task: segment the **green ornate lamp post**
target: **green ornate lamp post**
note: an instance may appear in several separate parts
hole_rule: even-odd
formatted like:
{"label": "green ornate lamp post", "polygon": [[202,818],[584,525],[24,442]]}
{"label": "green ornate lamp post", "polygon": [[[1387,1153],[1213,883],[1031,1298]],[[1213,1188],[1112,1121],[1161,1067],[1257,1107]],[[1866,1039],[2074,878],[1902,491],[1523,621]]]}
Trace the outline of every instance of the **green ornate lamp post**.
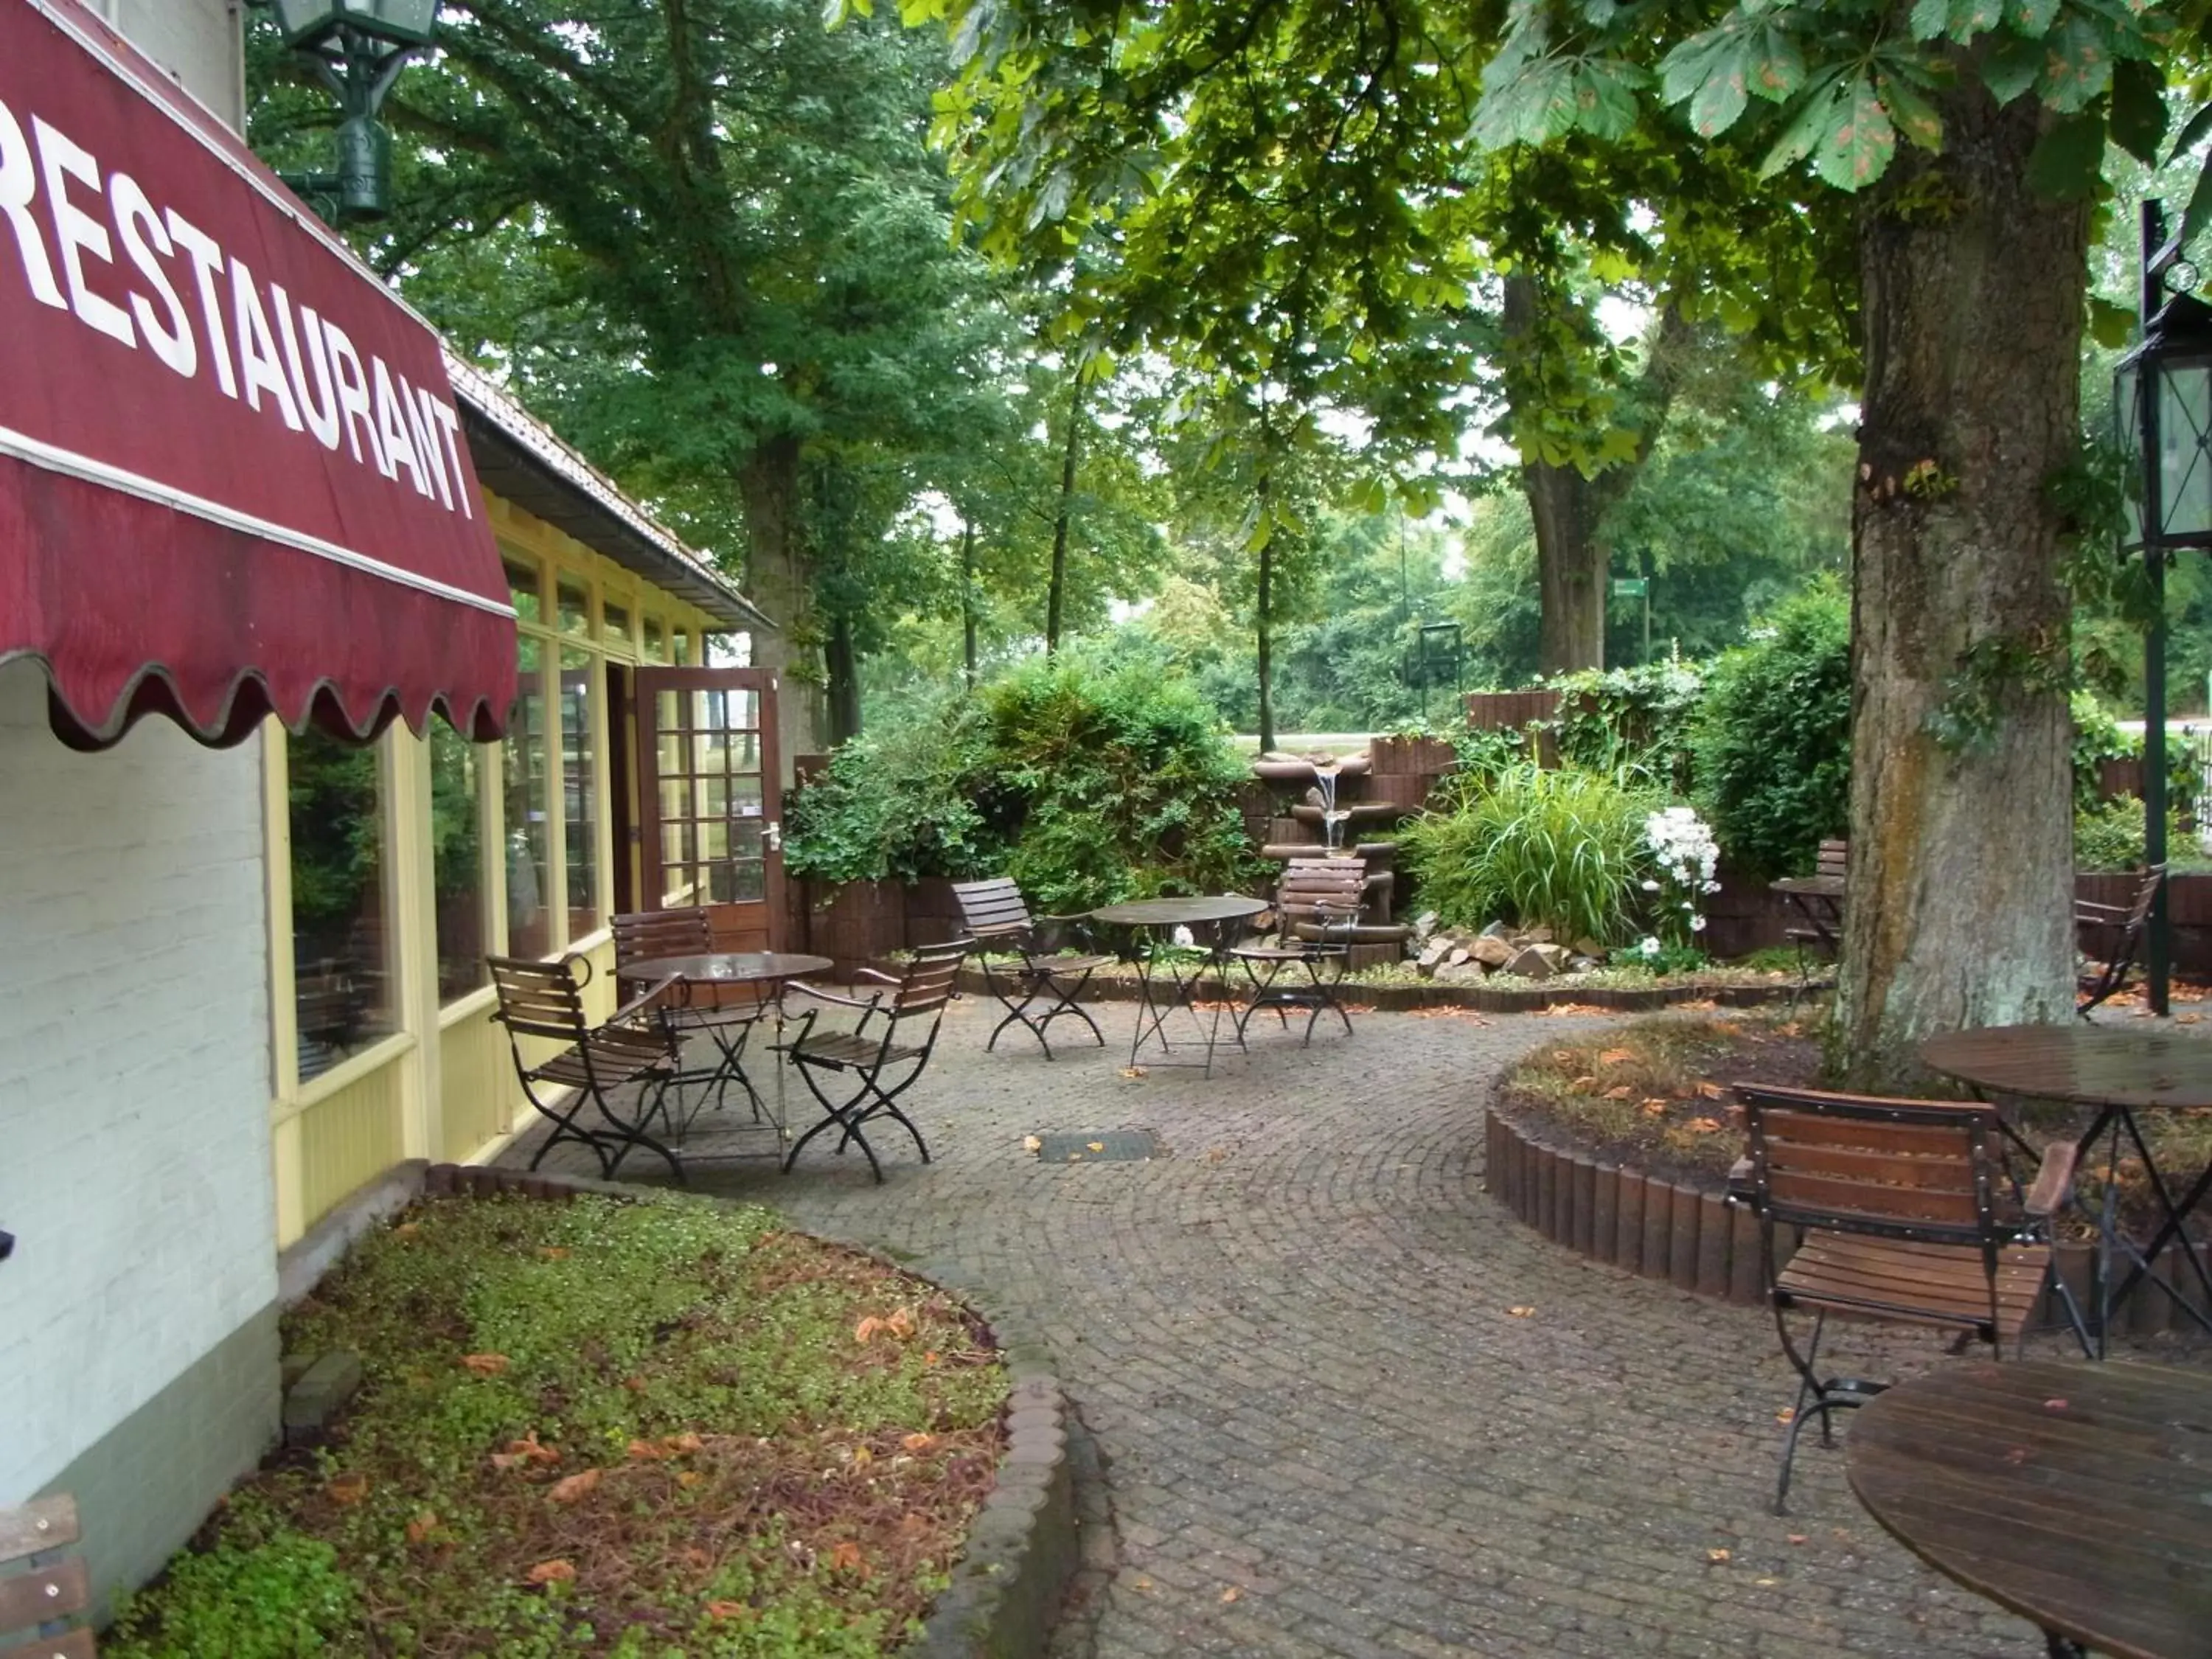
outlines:
{"label": "green ornate lamp post", "polygon": [[338,100],[343,115],[337,131],[338,163],[335,173],[289,179],[301,192],[330,204],[329,218],[380,217],[389,208],[390,139],[376,118],[390,87],[412,54],[431,44],[439,0],[265,0],[271,4],[287,44],[311,62],[319,77]]}
{"label": "green ornate lamp post", "polygon": [[[2154,866],[2166,862],[2166,818],[2165,568],[2178,550],[2212,548],[2212,308],[2184,291],[2167,295],[2166,276],[2180,263],[2181,242],[2166,240],[2162,204],[2150,200],[2142,204],[2140,300],[2141,340],[2115,371],[2115,412],[2122,447],[2138,479],[2139,497],[2132,503],[2122,551],[2143,556],[2153,612],[2145,648],[2145,728],[2142,759],[2146,863]],[[2148,927],[2146,976],[2150,1011],[2161,1017],[2167,1012],[2172,951],[2166,892],[2160,887]]]}

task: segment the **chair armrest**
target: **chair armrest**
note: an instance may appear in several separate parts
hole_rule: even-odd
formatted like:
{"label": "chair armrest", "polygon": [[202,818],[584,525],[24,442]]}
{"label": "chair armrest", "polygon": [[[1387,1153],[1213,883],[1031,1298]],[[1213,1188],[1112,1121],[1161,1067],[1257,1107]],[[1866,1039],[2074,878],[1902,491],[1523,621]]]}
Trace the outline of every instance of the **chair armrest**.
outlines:
{"label": "chair armrest", "polygon": [[2075,908],[2076,923],[2106,922],[2124,922],[2131,914],[2131,907],[2109,904],[2096,902],[2076,900]]}
{"label": "chair armrest", "polygon": [[855,977],[870,979],[884,984],[896,987],[902,982],[896,976],[870,967],[863,966],[856,970]]}
{"label": "chair armrest", "polygon": [[791,981],[784,988],[787,994],[798,993],[824,1002],[872,1012],[878,1005],[877,995],[872,994],[860,997],[847,996],[830,992],[803,981]]}
{"label": "chair armrest", "polygon": [[682,983],[681,976],[672,975],[661,980],[616,1011],[606,1023],[612,1024],[631,1024],[647,1013],[658,1012],[655,1006],[672,988]]}
{"label": "chair armrest", "polygon": [[2079,1149],[2074,1142],[2060,1139],[2045,1147],[2036,1179],[2021,1203],[2027,1215],[2049,1218],[2064,1201],[2071,1188]]}

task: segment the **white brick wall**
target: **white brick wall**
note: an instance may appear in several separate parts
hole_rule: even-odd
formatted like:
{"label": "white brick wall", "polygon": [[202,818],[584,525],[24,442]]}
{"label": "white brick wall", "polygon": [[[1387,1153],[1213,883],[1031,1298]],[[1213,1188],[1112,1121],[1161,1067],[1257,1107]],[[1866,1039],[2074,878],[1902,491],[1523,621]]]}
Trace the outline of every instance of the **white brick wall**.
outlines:
{"label": "white brick wall", "polygon": [[0,1227],[18,1236],[15,1257],[0,1265],[0,1506],[24,1499],[274,1298],[276,1275],[269,1103],[266,926],[258,739],[223,752],[201,749],[164,719],[146,720],[115,750],[88,757],[65,749],[46,728],[44,675],[33,664],[0,665]]}
{"label": "white brick wall", "polygon": [[242,73],[239,49],[240,27],[238,0],[91,0],[91,7],[234,130],[242,130],[244,118]]}

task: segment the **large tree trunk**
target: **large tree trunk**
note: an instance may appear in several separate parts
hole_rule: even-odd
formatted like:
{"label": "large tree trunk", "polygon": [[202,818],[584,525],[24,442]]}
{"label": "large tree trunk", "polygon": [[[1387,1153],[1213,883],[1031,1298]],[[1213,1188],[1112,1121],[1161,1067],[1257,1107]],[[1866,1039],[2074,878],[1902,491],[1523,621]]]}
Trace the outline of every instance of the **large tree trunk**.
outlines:
{"label": "large tree trunk", "polygon": [[[2077,453],[2079,349],[2089,210],[2037,197],[2026,178],[2039,119],[2032,98],[2002,110],[1972,82],[1946,97],[1944,154],[1904,149],[1860,224],[1868,368],[1854,530],[1854,676],[1849,902],[1834,1036],[1837,1067],[1850,1087],[1881,1090],[1911,1086],[1919,1074],[1915,1046],[1929,1034],[1965,1026],[2066,1019],[2072,1014],[2071,842],[2066,601],[2057,579],[2057,523],[2044,494],[2048,478]],[[1942,743],[1932,729],[1939,714],[1968,729]],[[1909,191],[1916,210],[1893,208]]]}
{"label": "large tree trunk", "polygon": [[963,665],[964,684],[971,690],[977,681],[978,623],[976,610],[975,545],[975,533],[973,523],[963,519],[961,566]]}
{"label": "large tree trunk", "polygon": [[777,702],[781,781],[788,788],[797,757],[823,752],[827,748],[819,632],[812,610],[812,568],[800,509],[800,451],[796,439],[777,439],[763,445],[740,466],[738,480],[745,515],[748,546],[745,580],[746,593],[775,624],[775,629],[754,635],[753,665],[777,671],[781,683]]}
{"label": "large tree trunk", "polygon": [[1062,627],[1067,554],[1072,511],[1079,467],[1080,422],[1084,389],[1079,375],[1075,378],[1070,398],[1064,442],[1059,499],[1054,520],[1047,600],[1045,647],[1048,655],[1057,651]]}
{"label": "large tree trunk", "polygon": [[1276,736],[1272,695],[1272,614],[1273,538],[1261,545],[1258,556],[1255,615],[1255,650],[1257,682],[1258,738],[1262,753],[1274,750]]}
{"label": "large tree trunk", "polygon": [[829,734],[832,744],[840,744],[859,734],[862,723],[858,655],[854,648],[850,619],[840,614],[831,623],[825,647]]}
{"label": "large tree trunk", "polygon": [[1603,666],[1609,550],[1597,538],[1595,526],[1600,510],[1593,484],[1572,467],[1536,463],[1523,467],[1523,482],[1536,537],[1540,607],[1539,669],[1546,676]]}

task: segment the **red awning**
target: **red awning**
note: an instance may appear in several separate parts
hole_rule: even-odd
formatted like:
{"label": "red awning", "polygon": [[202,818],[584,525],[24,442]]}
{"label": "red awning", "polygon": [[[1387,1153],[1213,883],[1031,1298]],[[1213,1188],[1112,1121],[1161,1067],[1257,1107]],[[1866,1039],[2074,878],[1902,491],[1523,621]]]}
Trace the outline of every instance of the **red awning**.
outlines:
{"label": "red awning", "polygon": [[75,0],[0,0],[0,662],[27,654],[46,664],[58,732],[89,746],[112,742],[143,713],[165,712],[210,744],[239,740],[271,710],[287,725],[369,738],[397,715],[421,732],[434,707],[473,738],[497,737],[515,690],[514,617],[436,336],[355,259],[222,126]]}

